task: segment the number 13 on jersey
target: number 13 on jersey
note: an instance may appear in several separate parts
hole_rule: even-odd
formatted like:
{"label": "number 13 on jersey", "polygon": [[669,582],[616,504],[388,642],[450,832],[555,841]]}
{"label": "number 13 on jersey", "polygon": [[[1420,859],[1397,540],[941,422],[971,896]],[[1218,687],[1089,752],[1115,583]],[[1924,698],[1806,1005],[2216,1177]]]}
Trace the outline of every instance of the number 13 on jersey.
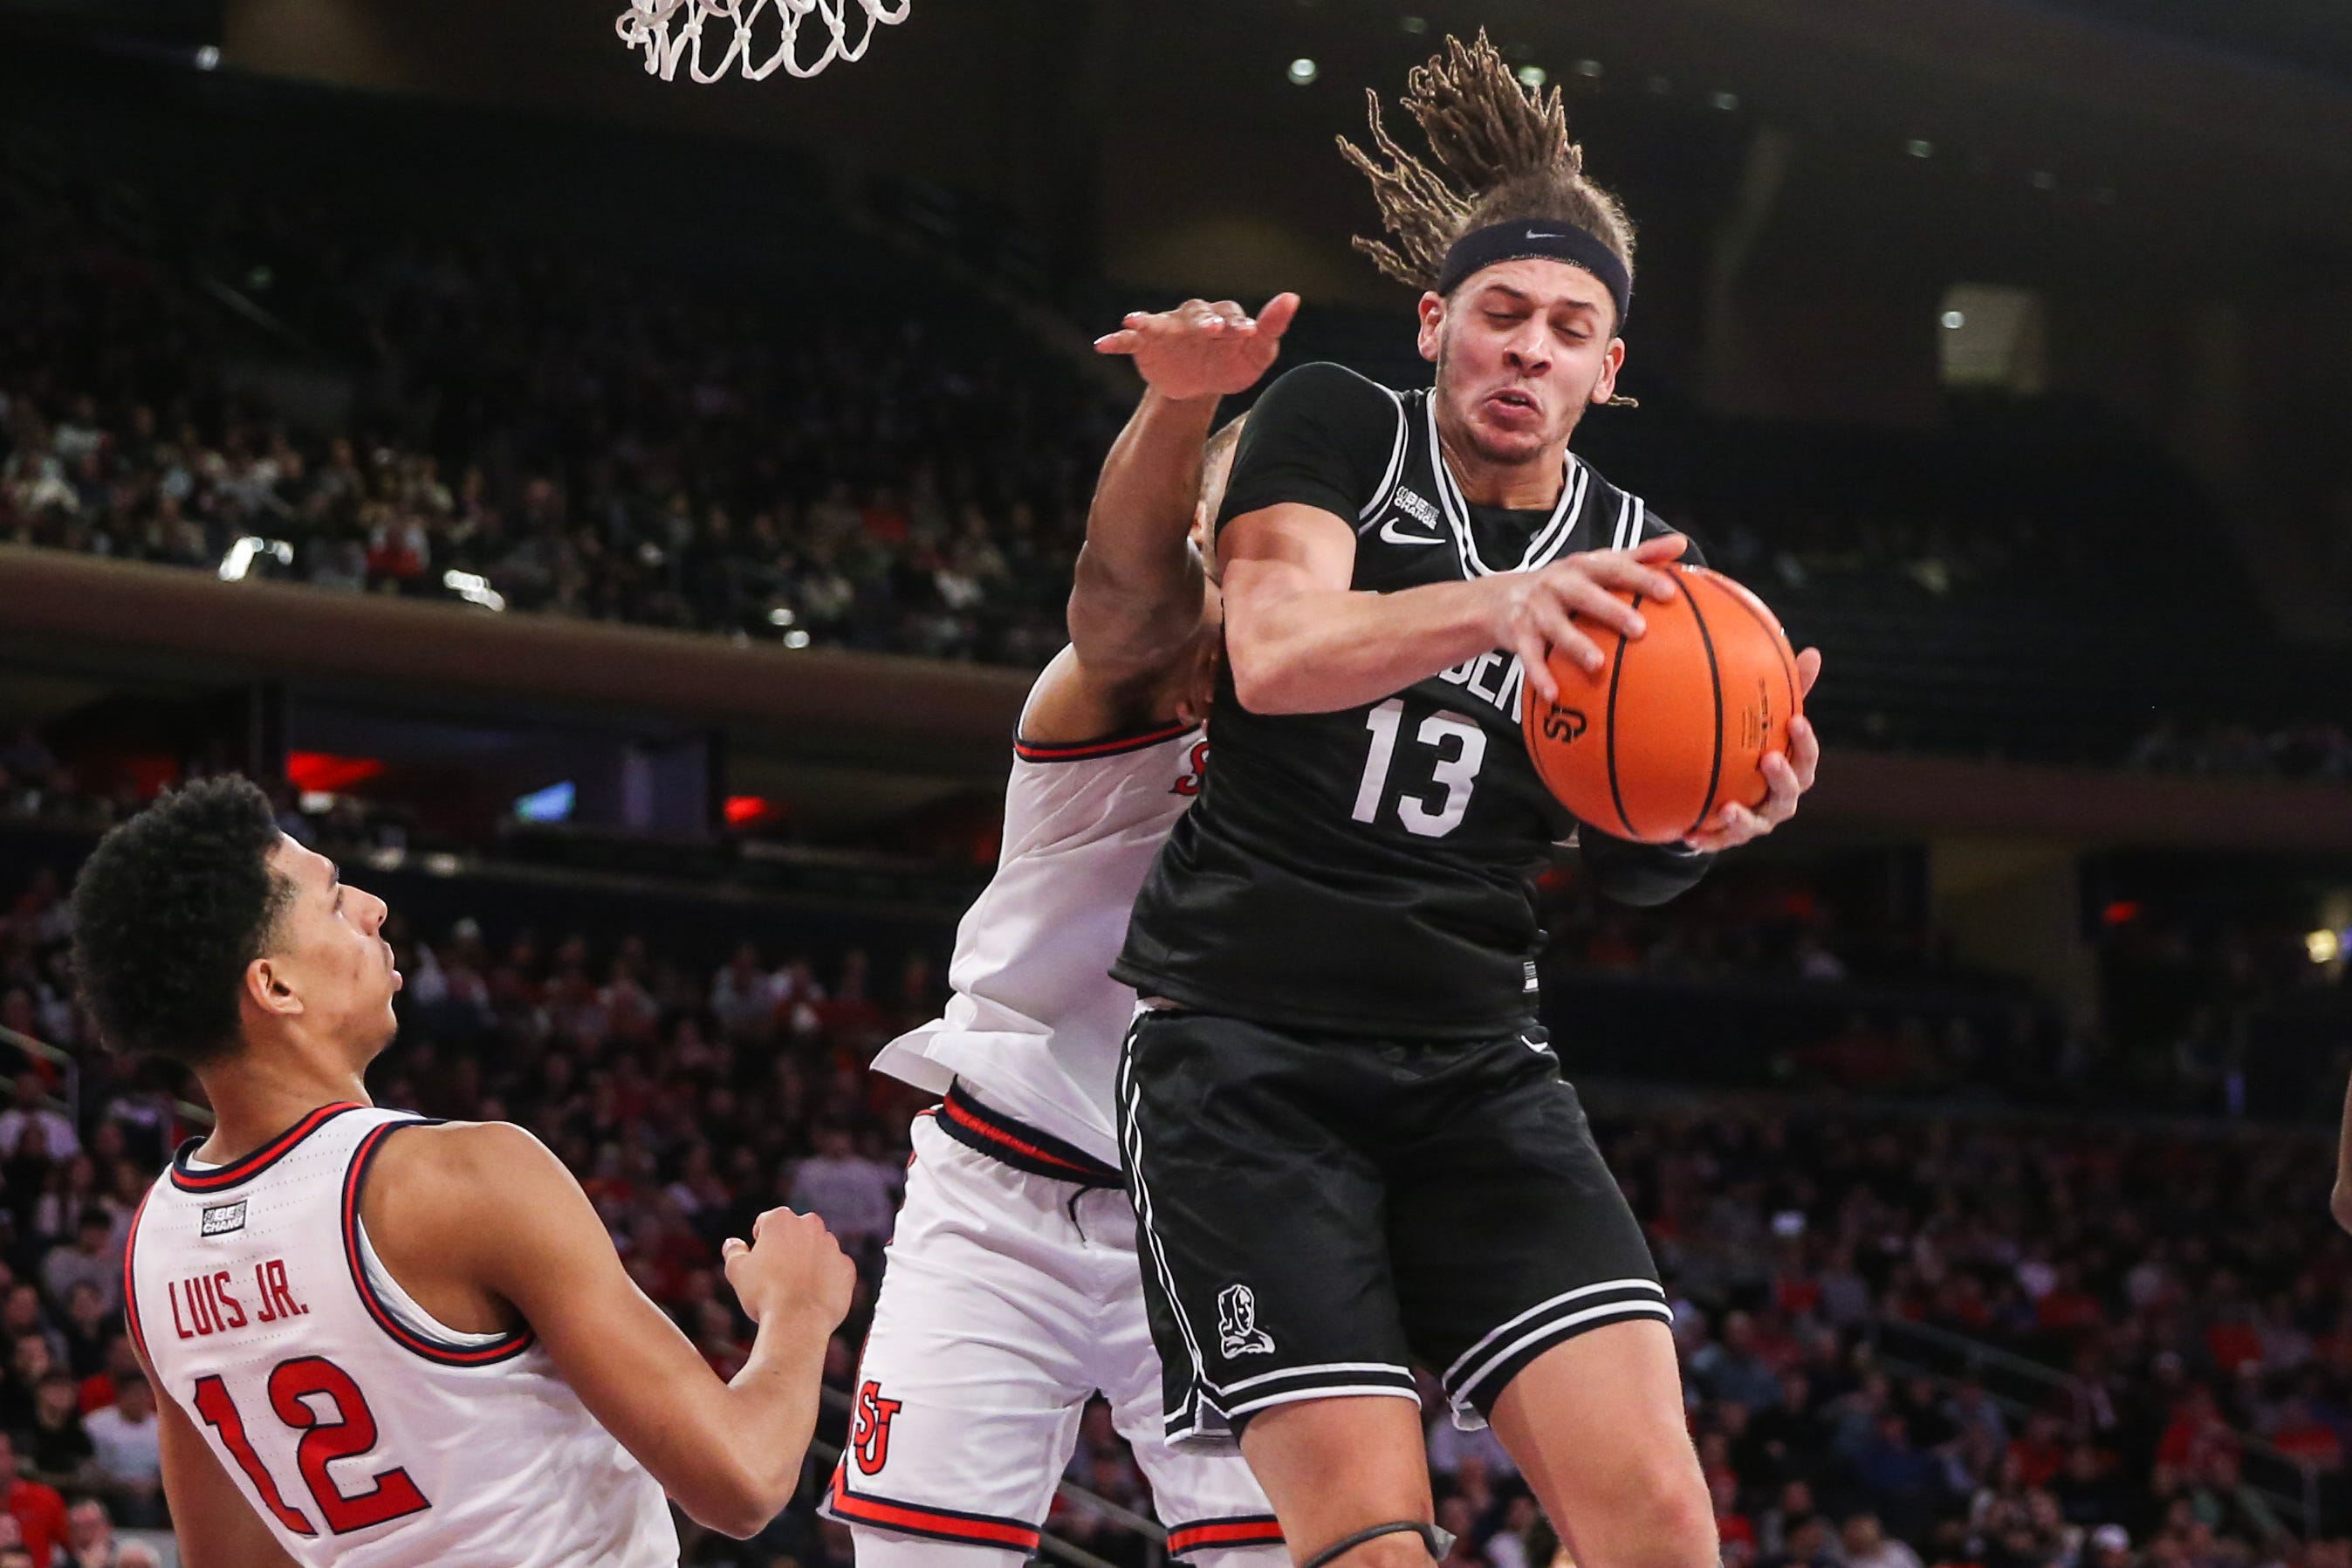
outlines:
{"label": "number 13 on jersey", "polygon": [[[1430,752],[1429,791],[1400,787],[1393,799],[1396,820],[1409,831],[1424,837],[1440,838],[1453,831],[1464,819],[1486,753],[1487,736],[1475,721],[1450,711],[1428,713],[1413,732],[1417,745]],[[1370,744],[1351,813],[1352,820],[1368,824],[1379,821],[1390,792],[1390,777],[1406,720],[1404,698],[1392,697],[1372,707],[1365,716]],[[1408,761],[1408,770],[1418,773],[1413,763]]]}

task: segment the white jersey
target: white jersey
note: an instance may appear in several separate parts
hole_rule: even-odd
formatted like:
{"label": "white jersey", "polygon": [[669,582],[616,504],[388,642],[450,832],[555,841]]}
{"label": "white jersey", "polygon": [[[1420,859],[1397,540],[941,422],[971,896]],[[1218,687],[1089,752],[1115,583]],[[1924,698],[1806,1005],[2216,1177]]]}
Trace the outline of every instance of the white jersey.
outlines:
{"label": "white jersey", "polygon": [[376,1260],[359,1218],[360,1193],[383,1137],[415,1116],[348,1104],[323,1106],[262,1148],[223,1166],[194,1166],[184,1150],[142,1201],[125,1249],[125,1291],[131,1329],[166,1395],[187,1413],[285,1550],[304,1565],[497,1564],[500,1568],[588,1563],[630,1568],[675,1565],[679,1548],[661,1487],[586,1410],[531,1333],[467,1334],[445,1327],[421,1310]]}
{"label": "white jersey", "polygon": [[996,1110],[1067,1143],[1116,1171],[1119,1160],[1115,1126],[1115,1082],[1119,1051],[1137,1004],[1135,991],[1109,977],[1137,894],[1168,832],[1200,791],[1208,752],[1198,726],[1174,725],[1138,736],[1075,747],[1018,743],[1007,789],[999,870],[961,919],[949,977],[953,991],[944,1016],[890,1042],[873,1065],[920,1088],[944,1093],[956,1079]]}

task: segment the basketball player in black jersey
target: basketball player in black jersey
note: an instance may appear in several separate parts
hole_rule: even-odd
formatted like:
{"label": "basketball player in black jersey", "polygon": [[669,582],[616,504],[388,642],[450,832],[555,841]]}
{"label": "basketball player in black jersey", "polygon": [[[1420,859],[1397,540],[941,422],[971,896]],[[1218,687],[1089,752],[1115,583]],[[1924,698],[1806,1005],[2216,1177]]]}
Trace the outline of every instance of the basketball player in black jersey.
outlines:
{"label": "basketball player in black jersey", "polygon": [[[1228,654],[1213,716],[1215,767],[1146,882],[1116,974],[1146,998],[1123,1064],[1120,1113],[1175,1439],[1239,1437],[1302,1563],[1420,1568],[1439,1554],[1410,1363],[1436,1372],[1461,1420],[1491,1420],[1583,1568],[1700,1568],[1717,1560],[1712,1511],[1685,1424],[1667,1302],[1643,1236],[1537,1023],[1535,873],[1577,826],[1540,785],[1520,740],[1519,704],[1552,693],[1548,645],[1594,667],[1601,655],[1580,623],[1638,637],[1642,618],[1609,591],[1666,599],[1685,545],[1567,449],[1583,409],[1612,399],[1631,288],[1631,229],[1615,200],[1583,178],[1558,95],[1529,99],[1483,37],[1415,71],[1406,101],[1465,193],[1373,128],[1387,165],[1347,149],[1373,180],[1394,244],[1366,246],[1390,272],[1422,285],[1419,348],[1437,367],[1434,390],[1397,393],[1332,365],[1306,365],[1276,382],[1252,412],[1220,517]],[[1801,719],[1759,808],[1728,807],[1678,847],[1637,847],[1581,828],[1581,855],[1604,893],[1655,903],[1695,883],[1710,857],[1785,821],[1811,780],[1818,749]]]}

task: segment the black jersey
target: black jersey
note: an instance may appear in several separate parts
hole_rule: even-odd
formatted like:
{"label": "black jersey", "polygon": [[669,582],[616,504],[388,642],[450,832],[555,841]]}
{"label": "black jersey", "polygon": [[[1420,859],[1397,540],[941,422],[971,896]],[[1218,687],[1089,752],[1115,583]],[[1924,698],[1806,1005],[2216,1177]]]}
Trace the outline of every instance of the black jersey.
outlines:
{"label": "black jersey", "polygon": [[[1252,714],[1237,700],[1230,672],[1221,674],[1210,731],[1213,759],[1200,799],[1174,828],[1141,892],[1114,976],[1141,992],[1199,1009],[1292,1028],[1454,1040],[1496,1036],[1534,1012],[1539,932],[1533,881],[1576,823],[1539,780],[1521,738],[1522,670],[1513,653],[1483,653],[1378,703],[1327,714]],[[1307,364],[1287,373],[1263,395],[1244,432],[1219,523],[1286,501],[1316,506],[1356,525],[1354,590],[1386,591],[1544,566],[1573,551],[1624,548],[1668,529],[1571,454],[1558,504],[1545,511],[1518,511],[1470,506],[1441,457],[1429,394],[1390,391],[1335,364]],[[1697,865],[1704,858],[1664,850],[1647,852]]]}

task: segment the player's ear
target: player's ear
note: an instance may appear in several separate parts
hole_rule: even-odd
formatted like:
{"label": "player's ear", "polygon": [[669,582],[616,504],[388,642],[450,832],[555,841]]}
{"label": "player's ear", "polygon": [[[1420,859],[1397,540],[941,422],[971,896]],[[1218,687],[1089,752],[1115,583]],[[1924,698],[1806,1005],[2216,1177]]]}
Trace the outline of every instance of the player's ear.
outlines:
{"label": "player's ear", "polygon": [[266,956],[251,961],[245,973],[245,1000],[266,1015],[279,1017],[298,1016],[305,1010],[303,1002],[293,988],[290,977],[276,958]]}
{"label": "player's ear", "polygon": [[1433,291],[1424,291],[1418,304],[1419,325],[1417,344],[1420,354],[1426,361],[1435,364],[1439,357],[1446,306],[1444,298]]}
{"label": "player's ear", "polygon": [[1589,399],[1594,406],[1607,405],[1614,400],[1616,382],[1625,358],[1625,346],[1622,338],[1612,339],[1604,354],[1601,370]]}

